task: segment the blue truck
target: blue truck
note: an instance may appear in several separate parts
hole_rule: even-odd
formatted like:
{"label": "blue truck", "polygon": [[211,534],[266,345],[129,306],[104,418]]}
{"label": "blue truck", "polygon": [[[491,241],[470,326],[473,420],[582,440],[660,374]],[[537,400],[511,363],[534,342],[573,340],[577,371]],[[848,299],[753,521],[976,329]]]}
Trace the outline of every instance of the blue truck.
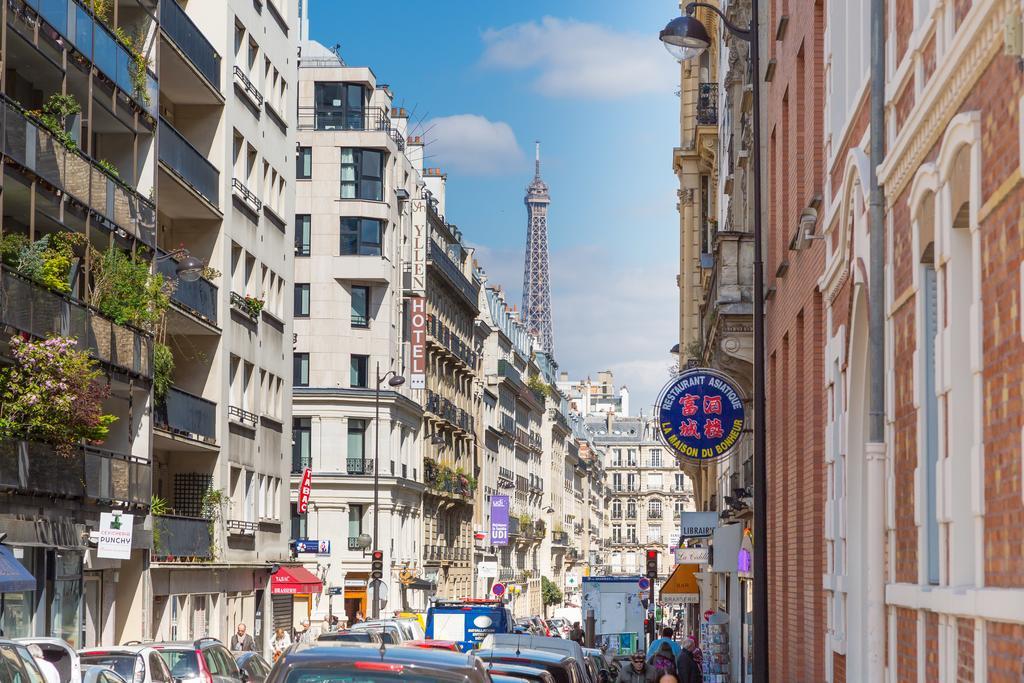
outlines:
{"label": "blue truck", "polygon": [[455,641],[463,652],[478,648],[485,637],[493,633],[512,633],[514,620],[510,611],[505,603],[500,600],[465,599],[456,601],[437,601],[427,609],[425,634],[427,639]]}

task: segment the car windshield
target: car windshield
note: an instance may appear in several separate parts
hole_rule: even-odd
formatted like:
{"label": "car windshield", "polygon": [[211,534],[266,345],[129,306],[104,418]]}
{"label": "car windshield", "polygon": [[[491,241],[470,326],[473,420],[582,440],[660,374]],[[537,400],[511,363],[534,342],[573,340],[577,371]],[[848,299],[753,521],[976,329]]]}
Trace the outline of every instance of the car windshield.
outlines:
{"label": "car windshield", "polygon": [[354,632],[336,633],[329,633],[321,634],[317,639],[321,641],[359,642],[375,642],[374,634],[369,631],[352,631]]}
{"label": "car windshield", "polygon": [[444,671],[437,669],[414,671],[405,667],[401,664],[375,661],[332,664],[329,668],[297,668],[289,672],[286,683],[370,683],[398,681],[405,683],[430,683],[434,681],[462,681],[466,678],[464,673]]}
{"label": "car windshield", "polygon": [[131,653],[106,653],[102,654],[84,654],[80,656],[81,665],[100,666],[111,669],[127,680],[133,679],[136,667],[139,661],[139,657]]}
{"label": "car windshield", "polygon": [[191,650],[173,650],[161,649],[160,655],[170,670],[173,678],[180,679],[197,678],[200,674],[198,660],[195,652]]}
{"label": "car windshield", "polygon": [[518,657],[513,657],[507,658],[499,656],[495,657],[486,657],[485,659],[499,663],[517,664],[528,666],[545,670],[551,673],[557,683],[571,683],[572,679],[568,671],[562,665],[555,663],[538,662]]}

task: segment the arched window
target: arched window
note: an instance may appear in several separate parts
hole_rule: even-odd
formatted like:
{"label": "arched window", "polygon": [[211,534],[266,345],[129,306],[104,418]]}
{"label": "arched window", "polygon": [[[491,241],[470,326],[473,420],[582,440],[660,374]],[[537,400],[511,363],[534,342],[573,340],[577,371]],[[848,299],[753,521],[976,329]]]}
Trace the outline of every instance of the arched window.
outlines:
{"label": "arched window", "polygon": [[660,498],[652,498],[648,503],[648,519],[656,520],[662,518],[662,502]]}

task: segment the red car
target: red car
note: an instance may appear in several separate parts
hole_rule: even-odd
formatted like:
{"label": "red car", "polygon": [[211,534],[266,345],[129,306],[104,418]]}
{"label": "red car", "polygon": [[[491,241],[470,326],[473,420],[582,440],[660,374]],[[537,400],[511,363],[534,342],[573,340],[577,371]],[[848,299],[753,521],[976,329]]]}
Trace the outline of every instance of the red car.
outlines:
{"label": "red car", "polygon": [[422,640],[413,640],[404,642],[400,645],[404,647],[413,647],[425,649],[434,649],[451,651],[456,652],[460,651],[458,643],[454,641],[445,640],[420,639]]}

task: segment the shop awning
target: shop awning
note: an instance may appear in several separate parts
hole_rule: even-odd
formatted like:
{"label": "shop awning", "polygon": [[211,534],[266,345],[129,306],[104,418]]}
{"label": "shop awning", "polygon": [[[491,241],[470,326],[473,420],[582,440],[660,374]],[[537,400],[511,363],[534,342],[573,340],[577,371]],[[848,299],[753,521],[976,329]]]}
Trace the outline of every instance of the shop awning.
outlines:
{"label": "shop awning", "polygon": [[322,582],[310,571],[300,566],[282,566],[271,578],[271,594],[309,594],[322,592]]}
{"label": "shop awning", "polygon": [[36,589],[36,579],[14,556],[12,549],[4,545],[0,545],[0,593],[12,592],[31,591]]}

